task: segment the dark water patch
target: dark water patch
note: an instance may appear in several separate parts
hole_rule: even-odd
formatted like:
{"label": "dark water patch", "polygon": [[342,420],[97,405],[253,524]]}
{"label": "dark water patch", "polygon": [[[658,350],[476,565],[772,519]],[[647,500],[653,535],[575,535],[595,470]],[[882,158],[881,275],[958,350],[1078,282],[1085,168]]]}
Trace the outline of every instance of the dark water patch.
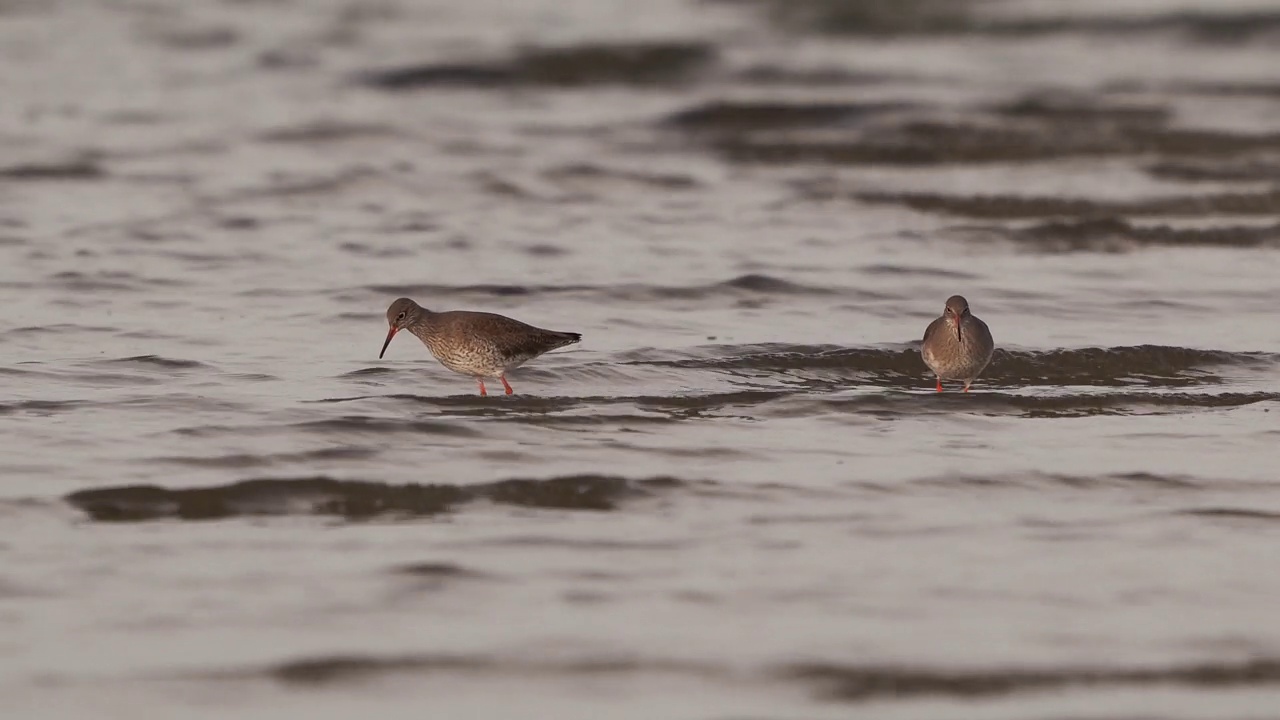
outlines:
{"label": "dark water patch", "polygon": [[433,435],[462,438],[471,438],[481,436],[477,430],[453,422],[415,419],[396,419],[385,417],[376,417],[351,415],[335,418],[299,423],[289,426],[289,429],[315,433],[345,435],[358,433],[384,436],[395,433]]}
{"label": "dark water patch", "polygon": [[678,84],[693,80],[713,67],[717,59],[716,50],[710,44],[691,42],[635,42],[614,44],[593,43],[564,47],[526,48],[511,58],[486,62],[464,62],[411,66],[368,72],[361,79],[362,84],[382,90],[399,91],[434,87],[499,88],[518,86],[547,87],[582,87],[606,85],[655,86]]}
{"label": "dark water patch", "polygon": [[238,469],[242,468],[265,467],[280,463],[307,462],[328,462],[365,460],[377,455],[379,451],[369,448],[346,446],[299,452],[287,453],[249,454],[245,453],[206,457],[189,456],[185,457],[179,456],[155,458],[155,462],[167,463],[194,467]]}
{"label": "dark water patch", "polygon": [[1075,490],[1093,490],[1149,488],[1155,490],[1199,490],[1211,487],[1220,487],[1220,483],[1199,480],[1186,476],[1162,475],[1140,472],[1088,476],[1045,473],[1038,473],[1003,475],[972,475],[950,476],[922,479],[912,483],[932,486],[949,487],[966,492],[983,488],[1005,489],[1020,488],[1037,491],[1050,487],[1063,487]]}
{"label": "dark water patch", "polygon": [[679,540],[623,540],[611,538],[599,538],[585,539],[519,534],[500,538],[466,543],[470,546],[497,547],[512,547],[524,550],[531,548],[553,548],[592,552],[668,552],[679,551],[687,548],[687,543]]}
{"label": "dark water patch", "polygon": [[984,375],[1010,385],[1104,385],[1188,386],[1218,383],[1219,379],[1207,370],[1227,366],[1267,367],[1280,363],[1280,358],[1266,353],[1244,353],[1149,345],[1123,347],[1066,349],[1047,351],[1020,351],[998,350]]}
{"label": "dark water patch", "polygon": [[628,479],[612,476],[586,474],[538,479],[515,479],[479,485],[432,484],[393,485],[379,482],[340,480],[324,476],[249,480],[227,485],[188,489],[170,489],[152,485],[110,487],[79,491],[68,495],[65,500],[97,522],[135,522],[164,519],[209,520],[236,517],[299,515],[332,516],[355,520],[377,517],[428,517],[453,510],[463,503],[484,499],[498,504],[530,508],[604,511],[615,510],[621,501],[681,486],[682,482],[673,478]]}
{"label": "dark water patch", "polygon": [[[341,374],[337,377],[344,378],[354,378],[373,377],[390,375],[398,373],[393,368],[379,367],[369,367],[359,369]],[[363,398],[344,398],[329,400],[325,402],[355,399],[364,399]],[[358,318],[362,320],[369,318],[363,315]]]}
{"label": "dark water patch", "polygon": [[412,485],[396,486],[373,482],[349,481],[319,476],[308,478],[247,480],[229,485],[192,489],[169,489],[156,486],[122,486],[80,491],[67,496],[66,500],[96,521],[117,522],[134,522],[163,519],[206,520],[250,516],[309,515],[335,516],[357,519],[381,515],[430,516],[448,511],[456,504],[467,499],[463,489],[450,485]]}
{"label": "dark water patch", "polygon": [[684,174],[664,174],[608,167],[589,163],[578,163],[549,169],[543,173],[544,178],[556,182],[579,182],[598,183],[610,181],[620,181],[630,185],[637,185],[664,190],[684,190],[696,188],[700,184],[694,177]]}
{"label": "dark water patch", "polygon": [[748,274],[718,284],[714,287],[746,291],[763,294],[829,294],[834,291],[828,289],[802,285],[764,274]]}
{"label": "dark water patch", "polygon": [[1077,119],[1046,116],[1017,123],[965,122],[918,120],[883,125],[854,132],[852,137],[833,137],[829,131],[812,138],[794,133],[783,136],[742,136],[715,140],[710,147],[732,162],[771,164],[866,164],[910,166],[961,163],[1000,163],[1155,154],[1167,157],[1188,157],[1280,151],[1280,134],[1256,135],[1204,130],[1198,131],[1127,125],[1133,117],[1096,110],[1094,115],[1082,115]]}
{"label": "dark water patch", "polygon": [[486,579],[492,577],[490,574],[470,569],[454,563],[446,562],[424,562],[398,566],[392,570],[395,574],[409,577],[436,580],[473,579]]}
{"label": "dark water patch", "polygon": [[704,285],[684,286],[667,286],[644,284],[626,284],[602,286],[584,285],[450,285],[428,284],[396,285],[373,285],[362,288],[361,298],[370,293],[383,297],[527,297],[565,295],[621,301],[691,300],[781,295],[829,296],[841,294],[862,297],[878,297],[873,294],[855,290],[807,285],[766,274],[746,274],[723,281]]}
{"label": "dark water patch", "polygon": [[691,395],[659,396],[640,397],[634,399],[637,407],[684,418],[698,417],[706,413],[717,413],[728,410],[757,406],[790,394],[788,390],[742,390],[726,392]]}
{"label": "dark water patch", "polygon": [[380,295],[391,296],[420,296],[427,297],[450,296],[514,297],[576,293],[592,290],[594,286],[580,285],[514,285],[492,284],[458,285],[418,284],[408,285],[377,285],[365,286],[364,290]]}
{"label": "dark water patch", "polygon": [[345,252],[355,255],[367,257],[384,258],[411,257],[414,252],[408,248],[392,246],[388,246],[384,243],[379,244],[358,242],[347,242],[339,244],[339,248]]}
{"label": "dark water patch", "polygon": [[662,121],[663,126],[698,133],[732,133],[846,126],[873,117],[878,118],[887,114],[918,106],[901,103],[764,101],[747,102],[733,101],[714,101],[674,113]]}
{"label": "dark water patch", "polygon": [[[1214,215],[1280,215],[1280,190],[1177,196],[1144,200],[1116,201],[1089,200],[1042,196],[995,195],[983,196],[960,196],[929,193],[854,193],[852,197],[867,203],[901,205],[918,211],[987,219],[1032,219],[1050,217],[1102,220],[1122,216],[1204,217]],[[814,199],[830,199],[839,197],[842,193],[810,188],[807,192]]]}
{"label": "dark water patch", "polygon": [[138,282],[130,273],[102,273],[88,274],[75,271],[64,271],[48,277],[49,284],[71,292],[119,291],[124,292],[142,291],[142,283]]}
{"label": "dark water patch", "polygon": [[738,81],[760,86],[780,85],[790,88],[808,86],[840,86],[881,84],[904,79],[883,73],[867,72],[858,72],[838,67],[824,67],[809,69],[799,69],[769,65],[755,65],[736,72],[733,77]]}
{"label": "dark water patch", "polygon": [[808,102],[792,100],[712,101],[670,114],[659,122],[662,127],[687,132],[730,161],[772,164],[851,164],[912,165],[1027,162],[1080,158],[1157,155],[1170,160],[1203,158],[1219,163],[1223,157],[1245,157],[1280,150],[1280,133],[1247,134],[1218,130],[1194,130],[1170,127],[1171,111],[1163,105],[1103,102],[1091,97],[1064,93],[1039,93],[1002,104],[947,108],[899,102]]}
{"label": "dark water patch", "polygon": [[[436,396],[402,394],[337,398],[323,402],[342,402],[379,398],[385,398],[438,408],[443,415],[456,418],[483,418],[487,421],[523,424],[549,428],[572,428],[595,426],[661,425],[700,417],[722,411],[758,405],[783,396],[792,391],[744,390],[692,395],[676,395],[545,397],[518,394],[506,397],[483,397],[476,394]],[[619,412],[611,409],[619,407],[635,407],[637,412]],[[591,412],[571,413],[576,410]]]}
{"label": "dark water patch", "polygon": [[986,698],[1033,692],[1063,691],[1076,688],[1119,689],[1158,686],[1209,689],[1274,686],[1280,683],[1280,660],[1262,658],[1240,662],[1207,663],[1144,668],[1090,667],[1030,669],[953,670],[899,667],[845,665],[834,663],[805,663],[781,668],[777,671],[783,678],[815,684],[825,698],[847,702],[866,702],[891,699],[904,700],[927,697]]}
{"label": "dark water patch", "polygon": [[27,400],[8,403],[0,403],[0,415],[9,414],[27,413],[37,415],[51,415],[63,412],[67,412],[91,406],[91,402],[80,400],[64,400],[60,401],[40,400]]}
{"label": "dark water patch", "polygon": [[972,0],[904,0],[888,3],[871,0],[703,0],[710,3],[740,5],[762,11],[771,24],[793,31],[821,33],[882,36],[926,34],[955,34],[976,31],[978,27],[972,13]]}
{"label": "dark water patch", "polygon": [[1026,38],[1064,34],[1128,37],[1136,33],[1177,33],[1191,40],[1208,43],[1233,43],[1265,38],[1280,31],[1280,13],[1265,10],[1224,12],[1177,11],[1106,16],[1070,15],[1024,17],[986,12],[986,3],[969,0],[900,0],[893,2],[878,0],[703,0],[716,3],[740,5],[756,9],[772,24],[794,32],[875,37],[910,36],[984,36]]}
{"label": "dark water patch", "polygon": [[[1220,379],[1208,371],[1221,366],[1273,367],[1280,362],[1280,357],[1264,353],[1242,353],[1148,345],[1128,347],[1066,349],[1045,351],[997,350],[981,381],[1003,385],[1119,385],[1186,386],[1219,383]],[[666,359],[625,359],[619,364],[730,371],[739,374],[763,373],[772,374],[799,371],[834,371],[847,378],[864,377],[891,384],[913,386],[929,375],[916,344],[903,348],[847,348],[831,345],[789,345],[773,344],[734,346],[712,346],[702,351],[704,356]]]}
{"label": "dark water patch", "polygon": [[662,490],[684,486],[682,482],[674,478],[662,477],[634,480],[611,476],[586,474],[558,477],[544,480],[528,479],[505,480],[478,488],[481,495],[496,503],[527,507],[582,510],[616,510],[620,501],[647,494],[652,490]]}
{"label": "dark water patch", "polygon": [[1030,119],[1047,122],[1092,125],[1101,124],[1131,128],[1142,128],[1163,127],[1172,117],[1172,110],[1165,105],[1104,104],[1084,96],[1061,94],[1033,94],[990,108],[995,115],[1017,119]]}
{"label": "dark water patch", "polygon": [[1053,221],[1020,228],[998,227],[970,228],[961,232],[1002,238],[1041,252],[1125,252],[1150,247],[1212,247],[1235,248],[1280,247],[1280,224],[1260,226],[1246,225],[1200,228],[1177,228],[1166,225],[1148,226],[1137,225],[1119,218],[1112,217],[1072,221]]}
{"label": "dark water patch", "polygon": [[48,285],[71,292],[121,291],[126,292],[142,291],[151,288],[173,288],[186,286],[189,282],[170,278],[154,278],[142,277],[126,271],[101,271],[90,273],[75,271],[63,271],[48,277]]}
{"label": "dark water patch", "polygon": [[547,397],[517,393],[511,396],[480,396],[477,391],[463,394],[434,396],[403,393],[398,393],[382,396],[396,401],[428,406],[451,412],[483,414],[487,413],[504,414],[526,412],[540,414],[569,410],[592,402],[593,398],[559,397]]}
{"label": "dark water patch", "polygon": [[388,125],[368,123],[352,123],[329,120],[320,120],[294,126],[278,128],[261,133],[258,138],[264,142],[279,143],[296,143],[311,144],[330,143],[375,138],[379,139],[394,136],[397,130]]}
{"label": "dark water patch", "polygon": [[886,276],[911,276],[965,280],[974,280],[980,276],[971,273],[935,268],[889,264],[875,264],[861,267],[859,271],[869,275]]}
{"label": "dark water patch", "polygon": [[34,381],[53,383],[64,385],[73,384],[84,387],[92,387],[96,388],[122,386],[156,385],[162,383],[165,379],[133,374],[70,371],[53,371],[0,367],[0,375],[24,376]]}
{"label": "dark water patch", "polygon": [[155,355],[143,355],[99,361],[96,362],[113,365],[130,365],[145,369],[173,371],[178,370],[211,369],[211,366],[201,362],[192,360],[167,358]]}
{"label": "dark water patch", "polygon": [[547,243],[538,243],[522,247],[522,252],[533,257],[551,258],[558,257],[562,257],[571,253],[569,249],[560,246]]}
{"label": "dark water patch", "polygon": [[303,432],[334,436],[338,440],[348,440],[352,434],[368,434],[387,436],[394,434],[427,435],[446,437],[470,438],[479,436],[478,431],[457,423],[444,421],[351,415],[334,418],[281,425],[201,425],[175,428],[169,432],[182,436],[203,438],[227,435],[255,435]]}
{"label": "dark water patch", "polygon": [[1161,93],[1163,92],[1215,96],[1271,99],[1280,98],[1280,83],[1264,81],[1245,81],[1210,80],[1206,81],[1177,81],[1165,84],[1131,83],[1122,85],[1113,89],[1122,92],[1140,91]]}
{"label": "dark water patch", "polygon": [[267,382],[278,381],[281,379],[277,376],[261,373],[234,373],[227,376],[232,379],[253,382]]}
{"label": "dark water patch", "polygon": [[374,677],[405,673],[424,674],[435,672],[468,672],[481,671],[493,666],[493,661],[473,657],[444,655],[434,656],[417,655],[385,657],[353,656],[332,656],[287,662],[270,669],[267,674],[273,679],[285,684],[314,686],[361,681]]}
{"label": "dark water patch", "polygon": [[531,676],[570,677],[577,676],[664,674],[682,678],[728,678],[732,673],[716,666],[692,662],[607,655],[560,660],[543,658],[531,659],[439,654],[381,656],[361,655],[336,655],[294,660],[254,672],[288,685],[317,686],[357,683],[399,675],[466,674],[497,678],[506,676],[527,678]]}
{"label": "dark water patch", "polygon": [[1280,401],[1280,393],[1267,392],[1201,393],[1135,392],[1079,393],[1045,396],[1017,395],[986,389],[980,377],[971,393],[962,393],[954,383],[951,390],[941,393],[931,392],[932,379],[918,392],[891,391],[877,394],[835,398],[808,398],[781,406],[770,412],[780,416],[797,416],[826,413],[864,415],[884,419],[889,419],[932,414],[967,414],[1032,418],[1073,418],[1099,416],[1141,416],[1240,407],[1259,403]]}
{"label": "dark water patch", "polygon": [[1146,172],[1154,177],[1165,180],[1195,182],[1280,182],[1280,160],[1265,160],[1252,157],[1232,158],[1169,160],[1154,163],[1146,167]]}
{"label": "dark water patch", "polygon": [[42,326],[27,326],[10,329],[5,333],[18,335],[56,333],[73,333],[77,334],[94,333],[120,333],[119,328],[104,326],[93,326],[68,323],[60,323]]}
{"label": "dark water patch", "polygon": [[153,40],[169,49],[186,52],[216,50],[232,47],[240,42],[240,34],[234,27],[210,26],[208,27],[176,28],[153,35]]}
{"label": "dark water patch", "polygon": [[0,168],[0,181],[57,181],[80,180],[97,180],[106,176],[106,172],[96,161],[86,158],[78,158],[57,162],[17,164]]}
{"label": "dark water patch", "polygon": [[1213,508],[1198,508],[1178,511],[1178,515],[1182,515],[1228,521],[1242,521],[1276,523],[1280,521],[1280,512],[1241,508],[1211,507]]}

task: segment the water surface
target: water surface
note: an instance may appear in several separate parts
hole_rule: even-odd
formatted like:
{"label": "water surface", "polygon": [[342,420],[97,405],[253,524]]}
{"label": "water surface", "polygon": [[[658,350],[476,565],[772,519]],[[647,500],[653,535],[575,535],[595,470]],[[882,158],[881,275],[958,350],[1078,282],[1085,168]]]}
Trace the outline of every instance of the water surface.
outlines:
{"label": "water surface", "polygon": [[[202,2],[0,3],[0,278],[7,309],[0,331],[0,680],[6,717],[288,717],[829,718],[1269,718],[1280,703],[1280,626],[1276,625],[1280,340],[1273,317],[1280,302],[1280,7],[1273,3],[875,2],[740,0],[541,2]],[[487,309],[585,338],[512,373],[516,395],[482,397],[406,335],[378,361],[388,303],[404,295],[434,309]],[[972,393],[936,392],[917,351],[922,330],[956,292],[991,326],[1000,350]]]}

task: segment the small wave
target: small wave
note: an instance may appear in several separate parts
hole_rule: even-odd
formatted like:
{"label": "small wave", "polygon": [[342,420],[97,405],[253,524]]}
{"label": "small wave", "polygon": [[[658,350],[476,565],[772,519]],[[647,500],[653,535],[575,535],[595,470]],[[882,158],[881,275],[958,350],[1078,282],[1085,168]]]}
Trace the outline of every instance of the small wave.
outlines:
{"label": "small wave", "polygon": [[1175,247],[1216,247],[1233,248],[1280,247],[1280,224],[1262,226],[1238,225],[1234,226],[1199,228],[1174,228],[1166,225],[1154,226],[1138,226],[1117,217],[1072,221],[1053,221],[1022,228],[992,227],[980,227],[967,231],[1006,239],[1023,246],[1046,252],[1100,251],[1107,252],[1120,252],[1154,246]]}
{"label": "small wave", "polygon": [[[567,184],[572,183],[598,190],[603,182],[616,182],[629,188],[636,185],[666,190],[683,190],[698,187],[699,183],[693,176],[685,174],[662,174],[635,169],[624,169],[589,163],[578,163],[554,167],[542,173],[543,177],[554,182]],[[529,248],[543,247],[549,250],[542,256],[556,256],[567,254],[568,249],[547,245],[536,245]]]}
{"label": "small wave", "polygon": [[858,193],[854,196],[863,202],[901,205],[915,210],[974,218],[997,219],[1032,219],[1050,217],[1102,220],[1122,216],[1208,217],[1215,215],[1280,215],[1280,190],[1178,196],[1120,202],[1037,196],[1004,195],[964,196],[927,193]]}
{"label": "small wave", "polygon": [[313,122],[278,128],[261,133],[258,138],[264,142],[279,143],[300,143],[307,144],[330,143],[373,138],[387,138],[397,134],[394,128],[388,125],[365,123],[354,123],[331,120],[319,120]]}
{"label": "small wave", "polygon": [[424,562],[397,566],[394,570],[395,574],[409,577],[436,580],[472,579],[487,579],[492,577],[490,574],[466,568],[458,564],[446,562]]}
{"label": "small wave", "polygon": [[75,271],[62,271],[49,276],[48,285],[63,290],[80,293],[89,293],[101,291],[114,291],[129,292],[142,291],[149,287],[159,287],[168,288],[185,286],[187,282],[168,278],[150,278],[123,271],[101,271],[90,273]]}
{"label": "small wave", "polygon": [[362,291],[386,297],[404,296],[413,297],[452,297],[469,296],[492,297],[515,297],[553,295],[576,295],[628,302],[725,298],[749,296],[791,295],[881,297],[864,291],[806,285],[770,275],[753,273],[706,285],[682,286],[667,286],[643,284],[627,284],[603,286],[583,285],[452,285],[426,284],[398,285],[374,285],[363,287]]}
{"label": "small wave", "polygon": [[96,521],[133,522],[162,519],[205,520],[250,516],[303,515],[337,516],[353,520],[384,516],[425,517],[447,512],[464,503],[484,499],[499,504],[533,508],[606,511],[615,510],[622,500],[684,485],[674,478],[631,479],[601,475],[575,475],[538,479],[514,479],[479,485],[394,485],[378,482],[339,480],[324,476],[249,480],[227,485],[189,489],[170,489],[157,486],[123,486],[84,490],[67,495],[66,501]]}
{"label": "small wave", "polygon": [[119,333],[119,328],[107,326],[92,326],[67,323],[60,323],[43,326],[23,326],[6,331],[6,334],[15,334],[24,335],[28,334],[65,333]]}
{"label": "small wave", "polygon": [[924,478],[911,483],[940,487],[951,487],[968,492],[978,488],[1024,488],[1035,490],[1051,487],[1062,487],[1078,490],[1129,488],[1158,488],[1164,490],[1198,490],[1210,487],[1221,487],[1221,482],[1200,480],[1190,477],[1137,472],[1099,475],[1074,475],[1035,473],[1000,475],[967,475]]}
{"label": "small wave", "polygon": [[1266,686],[1280,684],[1280,660],[1258,659],[1236,663],[1214,663],[1150,668],[1096,667],[1032,669],[954,670],[846,665],[834,663],[797,664],[780,670],[778,674],[787,679],[813,683],[830,699],[848,702],[866,702],[875,700],[929,697],[979,698],[1086,687],[1091,689],[1137,687],[1156,685],[1207,688]]}
{"label": "small wave", "polygon": [[237,468],[264,467],[279,463],[325,461],[339,461],[364,460],[376,455],[378,451],[368,448],[346,446],[291,453],[280,453],[256,455],[252,454],[236,454],[206,457],[190,456],[173,456],[156,458],[155,462],[167,463],[187,466],[213,468]]}
{"label": "small wave", "polygon": [[19,181],[57,181],[80,180],[96,180],[105,177],[107,173],[99,163],[89,158],[75,158],[62,161],[20,164],[0,168],[0,180]]}
{"label": "small wave", "polygon": [[1212,508],[1199,508],[1177,511],[1181,515],[1217,519],[1229,521],[1236,520],[1259,522],[1275,522],[1280,521],[1280,511],[1267,511],[1243,508],[1210,507]]}
{"label": "small wave", "polygon": [[592,43],[566,47],[528,48],[510,58],[483,62],[459,62],[410,66],[366,72],[358,80],[366,86],[382,90],[399,91],[438,87],[461,87],[487,89],[518,86],[559,87],[578,87],[608,85],[646,86],[675,84],[690,81],[710,69],[717,60],[716,49],[709,44],[694,42],[637,42],[633,43]]}
{"label": "small wave", "polygon": [[303,422],[287,426],[291,430],[309,432],[345,434],[368,433],[384,436],[393,433],[402,433],[436,435],[467,438],[478,437],[479,432],[471,428],[444,421],[399,419],[352,415],[329,419]]}
{"label": "small wave", "polygon": [[727,671],[712,665],[683,661],[608,655],[559,660],[542,658],[505,658],[476,655],[430,654],[385,655],[340,654],[292,660],[260,670],[236,675],[266,676],[285,684],[311,686],[355,682],[375,677],[406,674],[419,675],[442,673],[527,677],[531,675],[566,676],[584,675],[592,677],[649,673],[670,674],[681,678],[730,676]]}
{"label": "small wave", "polygon": [[106,364],[117,365],[133,365],[152,369],[175,370],[207,369],[211,366],[194,360],[167,358],[156,355],[141,355],[98,361]]}
{"label": "small wave", "polygon": [[1193,393],[1138,392],[1086,393],[1046,396],[1016,395],[987,391],[975,393],[925,393],[895,392],[849,398],[797,400],[796,405],[779,408],[776,412],[789,415],[809,413],[832,412],[895,418],[935,413],[943,414],[962,413],[996,416],[1010,415],[1031,418],[1056,418],[1161,414],[1199,410],[1241,407],[1259,403],[1280,401],[1280,393],[1266,392]]}
{"label": "small wave", "polygon": [[[922,120],[897,124],[882,130],[859,133],[859,137],[831,138],[827,132],[820,137],[728,137],[714,141],[712,148],[730,161],[763,164],[807,163],[841,165],[845,164],[926,165],[958,163],[995,163],[1044,161],[1079,158],[1157,153],[1169,156],[1211,156],[1217,154],[1263,152],[1278,145],[1276,135],[1250,135],[1238,133],[1145,128],[1117,131],[1098,128],[1092,132],[1064,127],[1064,123],[1045,122],[1034,126],[942,122],[935,120]],[[864,199],[882,197],[881,192],[858,195]]]}
{"label": "small wave", "polygon": [[793,31],[831,35],[869,36],[882,40],[888,36],[988,36],[1026,38],[1063,34],[1130,37],[1138,33],[1179,33],[1192,40],[1210,43],[1237,43],[1271,36],[1280,26],[1280,13],[1267,10],[1224,12],[1176,11],[1093,17],[1078,14],[1022,16],[984,12],[984,3],[967,0],[916,0],[904,3],[844,2],[837,0],[710,0],[724,4],[744,5],[758,9],[771,21]]}
{"label": "small wave", "polygon": [[88,401],[76,400],[53,401],[41,400],[29,400],[10,403],[0,403],[0,414],[29,413],[40,415],[45,415],[78,409],[92,405]]}
{"label": "small wave", "polygon": [[918,106],[899,103],[812,102],[755,102],[715,101],[676,112],[661,121],[662,126],[693,132],[706,133],[734,133],[850,125],[857,121]]}
{"label": "small wave", "polygon": [[[1280,357],[1264,353],[1231,352],[1148,345],[1144,346],[1027,351],[997,350],[980,381],[1001,385],[1151,385],[1178,386],[1220,383],[1220,379],[1207,370],[1220,366],[1270,366],[1280,363]],[[714,356],[668,359],[630,359],[621,364],[762,373],[793,373],[797,371],[828,371],[845,378],[864,376],[896,386],[914,386],[929,374],[920,356],[917,342],[906,348],[846,348],[829,345],[784,345],[714,346]]]}
{"label": "small wave", "polygon": [[1154,163],[1145,168],[1146,172],[1155,178],[1178,181],[1195,182],[1280,182],[1280,163],[1247,157],[1245,158],[1219,158],[1196,160],[1168,160]]}
{"label": "small wave", "polygon": [[[367,367],[344,373],[338,376],[344,378],[357,378],[393,375],[397,373],[395,369],[383,367]],[[335,402],[354,399],[363,399],[361,398],[335,398],[326,402]]]}

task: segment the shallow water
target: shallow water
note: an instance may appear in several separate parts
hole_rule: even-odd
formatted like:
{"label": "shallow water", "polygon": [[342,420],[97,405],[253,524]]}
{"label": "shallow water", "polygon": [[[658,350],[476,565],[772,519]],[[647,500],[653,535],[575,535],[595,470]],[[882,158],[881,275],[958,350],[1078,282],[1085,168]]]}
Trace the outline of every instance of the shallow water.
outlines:
{"label": "shallow water", "polygon": [[[1280,289],[1280,3],[876,2],[752,0],[524,2],[205,0],[185,3],[0,3],[0,278],[7,309],[0,331],[0,683],[4,717],[309,717],[808,718],[1269,718],[1280,705],[1280,582],[1272,558],[1280,523],[1275,447],[1280,438]],[[434,309],[483,309],[585,336],[582,345],[542,357],[510,376],[518,395],[482,397],[405,335],[378,361],[389,301],[405,294]],[[973,393],[935,392],[918,353],[920,334],[951,293],[965,294],[1000,346]]]}

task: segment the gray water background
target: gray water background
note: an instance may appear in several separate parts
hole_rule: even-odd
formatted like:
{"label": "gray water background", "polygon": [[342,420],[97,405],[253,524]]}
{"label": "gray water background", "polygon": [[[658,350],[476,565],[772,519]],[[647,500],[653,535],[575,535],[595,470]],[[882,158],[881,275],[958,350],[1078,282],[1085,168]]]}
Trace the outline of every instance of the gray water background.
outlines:
{"label": "gray water background", "polygon": [[[482,2],[287,0],[47,2],[0,2],[0,289],[0,707],[5,717],[470,718],[1269,718],[1280,705],[1277,441],[1280,367],[1280,7],[1277,3],[577,1]],[[485,309],[585,337],[511,374],[517,396],[482,398],[406,335],[378,361],[387,304],[405,294],[434,309]],[[958,291],[990,326],[1001,349],[972,394],[936,393],[916,350],[924,327]]]}

